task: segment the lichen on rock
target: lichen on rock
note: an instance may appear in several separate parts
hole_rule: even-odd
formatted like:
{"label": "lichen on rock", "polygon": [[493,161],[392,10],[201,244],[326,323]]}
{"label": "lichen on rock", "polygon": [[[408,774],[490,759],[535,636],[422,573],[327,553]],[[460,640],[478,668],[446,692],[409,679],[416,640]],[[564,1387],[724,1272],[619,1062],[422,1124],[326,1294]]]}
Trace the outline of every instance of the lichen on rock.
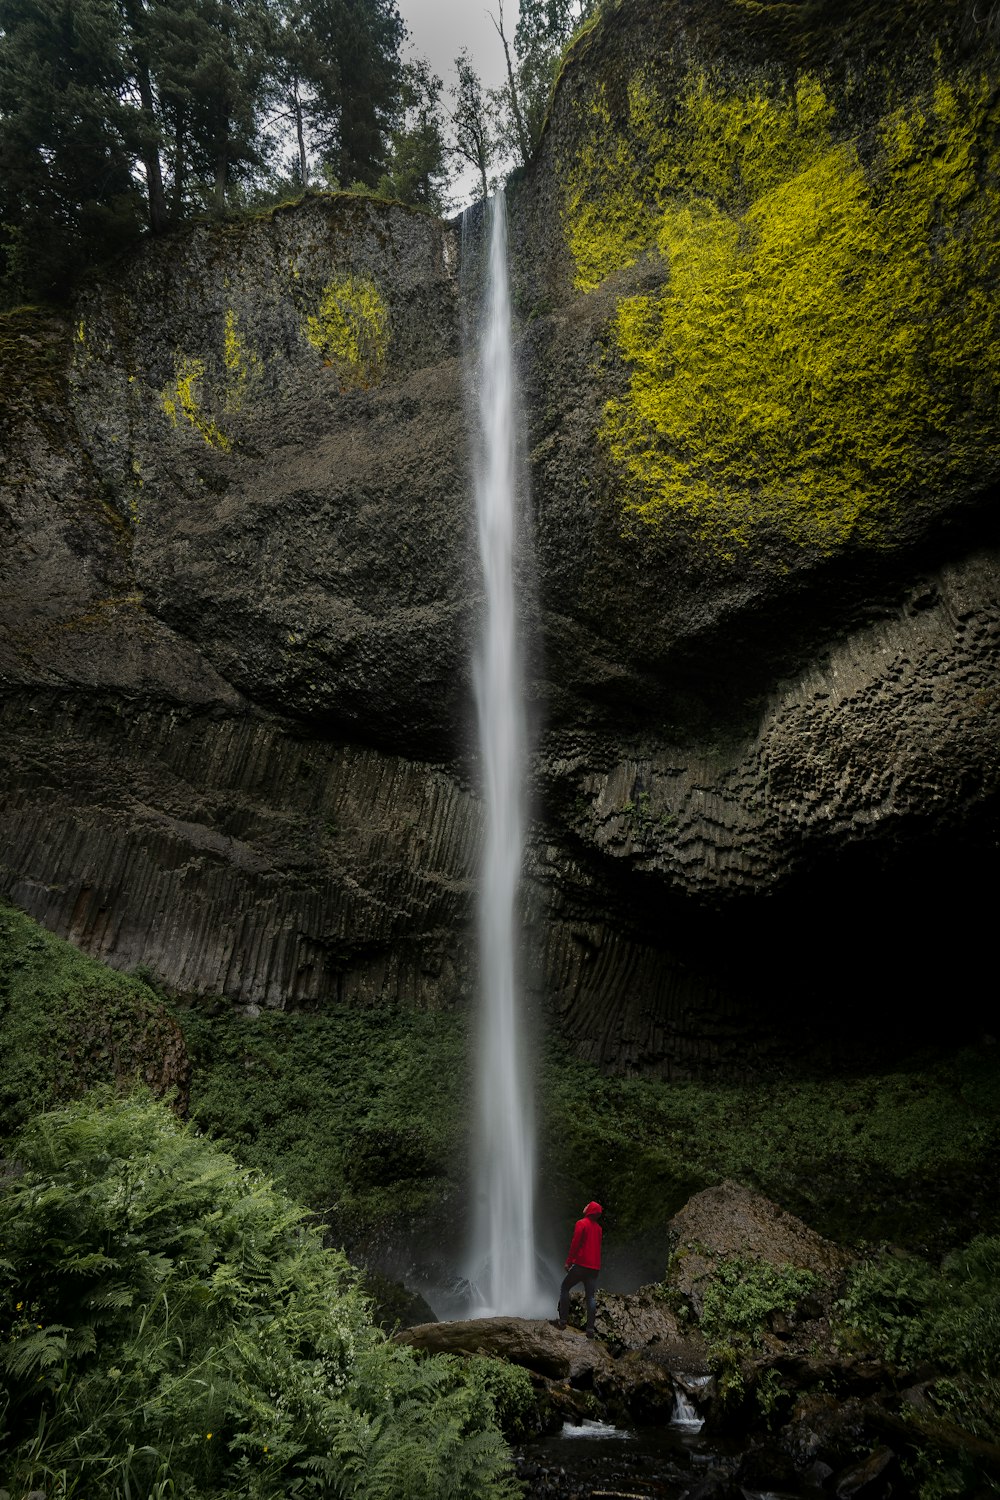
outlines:
{"label": "lichen on rock", "polygon": [[363,380],[370,379],[384,362],[389,342],[389,311],[385,298],[370,277],[348,275],[342,279],[332,281],[324,287],[316,314],[307,315],[304,327],[305,338],[323,356],[326,363],[337,366]]}
{"label": "lichen on rock", "polygon": [[618,299],[610,332],[628,381],[607,403],[598,436],[618,475],[624,516],[655,526],[682,519],[722,556],[759,545],[760,528],[823,553],[851,544],[877,548],[897,541],[910,512],[981,483],[1000,466],[994,418],[1000,387],[1000,313],[992,292],[1000,266],[1000,146],[996,102],[986,73],[947,67],[939,56],[908,93],[888,87],[882,116],[864,132],[845,125],[834,88],[813,73],[737,81],[691,66],[682,85],[669,93],[643,68],[628,80],[626,117],[615,121],[602,83],[585,107],[579,141],[564,165],[563,218],[579,289],[587,291],[646,256],[658,270],[657,287]]}
{"label": "lichen on rock", "polygon": [[161,402],[164,412],[176,428],[182,416],[208,445],[225,450],[230,446],[228,437],[204,410],[201,392],[205,376],[205,361],[190,357],[178,351],[175,360],[175,373],[173,382],[165,387],[161,393]]}

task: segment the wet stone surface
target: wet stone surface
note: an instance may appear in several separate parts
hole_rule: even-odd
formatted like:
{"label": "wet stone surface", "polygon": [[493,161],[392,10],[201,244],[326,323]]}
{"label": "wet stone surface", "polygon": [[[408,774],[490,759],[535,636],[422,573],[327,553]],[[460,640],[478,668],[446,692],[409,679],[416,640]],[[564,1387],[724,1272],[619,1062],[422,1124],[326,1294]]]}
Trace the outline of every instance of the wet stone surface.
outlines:
{"label": "wet stone surface", "polygon": [[702,1450],[697,1438],[669,1426],[635,1432],[587,1421],[576,1427],[566,1423],[560,1433],[515,1449],[516,1471],[533,1500],[621,1500],[625,1497],[669,1497],[675,1500],[697,1488],[709,1470],[720,1461]]}

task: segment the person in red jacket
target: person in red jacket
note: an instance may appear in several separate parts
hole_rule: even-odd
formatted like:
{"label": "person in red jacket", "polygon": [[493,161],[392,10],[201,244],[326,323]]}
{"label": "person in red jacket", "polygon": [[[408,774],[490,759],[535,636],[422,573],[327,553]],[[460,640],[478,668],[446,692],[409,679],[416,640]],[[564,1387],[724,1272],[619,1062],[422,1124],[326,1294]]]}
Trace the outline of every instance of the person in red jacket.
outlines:
{"label": "person in red jacket", "polygon": [[579,1282],[583,1282],[587,1307],[587,1338],[595,1339],[596,1303],[596,1284],[601,1262],[602,1227],[598,1221],[603,1207],[593,1200],[586,1206],[583,1217],[576,1223],[566,1263],[567,1273],[560,1287],[557,1326],[563,1330],[567,1325],[570,1289]]}

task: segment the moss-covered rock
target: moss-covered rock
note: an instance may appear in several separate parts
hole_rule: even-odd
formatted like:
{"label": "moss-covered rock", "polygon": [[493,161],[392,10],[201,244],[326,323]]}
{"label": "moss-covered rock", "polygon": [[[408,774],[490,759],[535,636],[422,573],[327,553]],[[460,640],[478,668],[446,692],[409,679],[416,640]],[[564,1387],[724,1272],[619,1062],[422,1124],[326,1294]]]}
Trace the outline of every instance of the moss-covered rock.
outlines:
{"label": "moss-covered rock", "polygon": [[0,907],[0,1134],[8,1140],[29,1118],[60,1103],[80,1097],[96,1084],[110,1083],[127,1092],[141,1082],[182,1112],[186,1110],[191,1067],[181,1029],[155,993],[139,979],[119,974],[81,954],[9,906]]}

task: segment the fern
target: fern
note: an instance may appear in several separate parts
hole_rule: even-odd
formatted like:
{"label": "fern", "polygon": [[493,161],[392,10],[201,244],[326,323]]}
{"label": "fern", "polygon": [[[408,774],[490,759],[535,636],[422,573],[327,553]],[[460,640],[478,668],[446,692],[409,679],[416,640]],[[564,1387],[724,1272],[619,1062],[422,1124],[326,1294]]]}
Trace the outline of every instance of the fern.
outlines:
{"label": "fern", "polygon": [[291,1496],[350,1499],[497,1500],[511,1494],[509,1462],[488,1393],[460,1360],[424,1359],[384,1343],[371,1325],[367,1303],[343,1254],[326,1249],[302,1210],[176,1119],[146,1093],[125,1100],[108,1093],[42,1117],[27,1128],[16,1147],[24,1174],[0,1190],[0,1317],[11,1332],[0,1358],[0,1407],[7,1411],[0,1442],[0,1468],[17,1489],[100,1500],[179,1495],[188,1500],[275,1500]]}

